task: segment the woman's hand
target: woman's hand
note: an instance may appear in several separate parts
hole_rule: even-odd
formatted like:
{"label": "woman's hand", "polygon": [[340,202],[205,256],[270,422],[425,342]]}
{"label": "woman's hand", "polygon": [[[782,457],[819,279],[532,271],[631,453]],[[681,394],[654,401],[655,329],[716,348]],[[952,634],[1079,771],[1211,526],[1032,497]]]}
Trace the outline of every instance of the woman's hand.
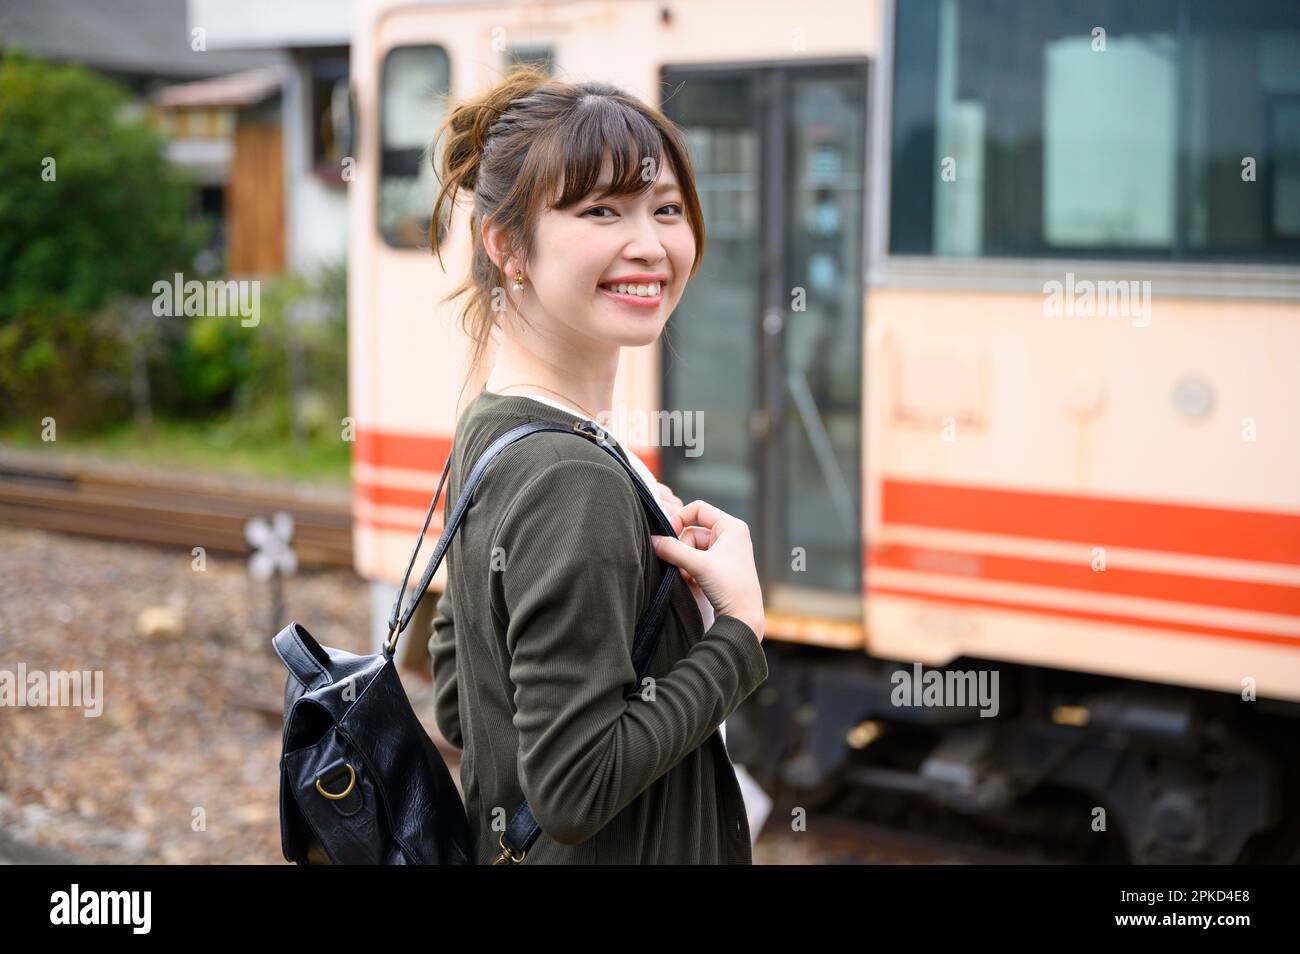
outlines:
{"label": "woman's hand", "polygon": [[681,499],[674,495],[670,487],[660,482],[656,482],[657,492],[657,496],[668,512],[669,519],[683,508],[683,503]]}
{"label": "woman's hand", "polygon": [[670,519],[678,539],[652,534],[652,543],[658,556],[681,569],[694,591],[698,588],[713,607],[717,616],[731,615],[745,622],[762,641],[765,630],[765,611],[748,527],[745,522],[702,500],[696,500],[677,510]]}
{"label": "woman's hand", "polygon": [[[661,482],[656,482],[656,490],[658,498],[662,503],[671,521],[674,516],[680,512],[684,505],[680,498],[675,495],[669,486]],[[688,586],[697,600],[703,596],[702,592],[698,584],[685,568],[679,567],[679,574]]]}

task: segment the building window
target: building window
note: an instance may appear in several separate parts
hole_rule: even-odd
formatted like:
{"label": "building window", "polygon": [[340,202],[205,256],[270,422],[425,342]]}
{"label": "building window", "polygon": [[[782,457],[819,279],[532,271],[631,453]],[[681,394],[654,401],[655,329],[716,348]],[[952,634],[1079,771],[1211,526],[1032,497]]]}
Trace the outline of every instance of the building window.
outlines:
{"label": "building window", "polygon": [[339,139],[338,105],[340,96],[346,106],[349,76],[349,60],[346,52],[311,56],[306,62],[309,78],[309,113],[311,125],[311,168],[320,177],[330,183],[342,184],[342,162],[345,145]]}
{"label": "building window", "polygon": [[899,0],[896,5],[890,252],[941,256],[1076,257],[1269,262],[1300,259],[1300,18],[1300,5],[1284,0],[1244,3],[1227,0],[1092,0]]}
{"label": "building window", "polygon": [[507,51],[505,61],[509,65],[520,62],[533,64],[539,66],[549,75],[554,76],[555,67],[553,47],[545,46],[536,47],[515,47]]}
{"label": "building window", "polygon": [[[380,123],[381,161],[378,216],[381,233],[390,246],[407,248],[430,248],[429,225],[438,183],[428,151],[435,132],[445,113],[449,82],[449,62],[444,49],[436,46],[404,46],[390,49],[384,59],[381,74],[381,110]],[[446,221],[439,224],[440,236],[445,234]]]}

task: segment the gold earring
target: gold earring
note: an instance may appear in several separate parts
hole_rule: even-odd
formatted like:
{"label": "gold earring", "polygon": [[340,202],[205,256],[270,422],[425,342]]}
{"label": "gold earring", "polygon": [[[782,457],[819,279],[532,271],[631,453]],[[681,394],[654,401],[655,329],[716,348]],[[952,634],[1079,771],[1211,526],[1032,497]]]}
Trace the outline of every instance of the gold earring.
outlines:
{"label": "gold earring", "polygon": [[524,278],[522,272],[517,272],[514,279],[514,291],[522,291],[524,284]]}

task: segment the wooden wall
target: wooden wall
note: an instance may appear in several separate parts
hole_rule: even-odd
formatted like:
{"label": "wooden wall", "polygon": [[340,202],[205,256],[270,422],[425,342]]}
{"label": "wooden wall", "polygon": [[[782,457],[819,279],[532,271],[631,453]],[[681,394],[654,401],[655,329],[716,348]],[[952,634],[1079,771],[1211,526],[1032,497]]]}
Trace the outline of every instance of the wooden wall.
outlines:
{"label": "wooden wall", "polygon": [[240,122],[235,131],[234,148],[227,193],[227,271],[229,275],[274,273],[283,269],[285,262],[285,215],[281,128],[277,125]]}

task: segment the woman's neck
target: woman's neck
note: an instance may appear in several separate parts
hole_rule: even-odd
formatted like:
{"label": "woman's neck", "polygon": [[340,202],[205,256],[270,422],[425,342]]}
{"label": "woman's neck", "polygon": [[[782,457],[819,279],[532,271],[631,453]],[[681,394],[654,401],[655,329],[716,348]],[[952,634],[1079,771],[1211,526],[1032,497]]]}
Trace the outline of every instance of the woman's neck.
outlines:
{"label": "woman's neck", "polygon": [[523,350],[503,341],[485,387],[489,392],[516,395],[538,393],[554,399],[565,400],[594,417],[611,410],[618,359],[618,348],[603,362],[595,362],[567,353],[544,355]]}

